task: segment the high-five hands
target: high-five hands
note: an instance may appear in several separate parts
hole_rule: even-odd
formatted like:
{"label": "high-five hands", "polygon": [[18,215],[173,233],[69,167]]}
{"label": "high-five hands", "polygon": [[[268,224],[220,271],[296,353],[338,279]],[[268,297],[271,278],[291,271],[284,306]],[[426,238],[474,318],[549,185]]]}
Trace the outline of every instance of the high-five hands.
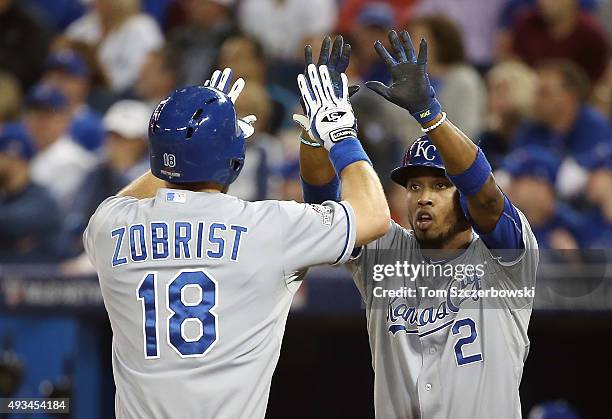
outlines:
{"label": "high-five hands", "polygon": [[380,41],[375,42],[375,48],[378,54],[388,67],[392,77],[392,84],[388,86],[376,81],[367,81],[366,86],[391,102],[409,111],[414,118],[422,125],[434,120],[441,112],[441,106],[436,97],[435,92],[430,83],[427,71],[427,44],[425,40],[421,41],[417,59],[412,41],[407,31],[402,31],[398,37],[397,31],[391,30],[388,36],[393,51],[393,55],[387,51]]}
{"label": "high-five hands", "polygon": [[[339,35],[334,38],[333,46],[330,36],[324,37],[316,66],[326,65],[328,70],[335,94],[338,96],[342,94],[342,83],[341,74],[345,72],[348,67],[350,61],[351,45],[344,42],[343,37]],[[292,119],[307,133],[309,138],[302,138],[301,141],[305,144],[315,147],[320,147],[319,141],[315,138],[311,129],[308,117],[306,115],[294,114]],[[309,45],[305,45],[305,60],[306,66],[304,72],[305,76],[308,77],[308,66],[314,63],[312,47]],[[349,98],[359,90],[359,86],[348,86]],[[302,99],[304,114],[306,114],[306,110]],[[318,141],[316,142],[308,141],[311,139]]]}
{"label": "high-five hands", "polygon": [[340,73],[340,93],[335,92],[332,80],[327,65],[322,65],[318,67],[310,63],[307,68],[308,79],[302,74],[298,75],[298,84],[302,97],[308,119],[308,130],[312,137],[322,144],[329,151],[336,144],[348,138],[357,138],[356,121],[353,110],[349,101],[348,80],[344,73]]}
{"label": "high-five hands", "polygon": [[[210,78],[204,82],[204,86],[214,88],[226,94],[234,104],[235,104],[245,85],[244,79],[239,78],[231,85],[232,75],[232,70],[229,68],[225,68],[222,73],[220,70],[215,70]],[[253,124],[257,121],[256,115],[249,115],[237,120],[240,127],[244,133],[246,138],[250,137],[254,132]]]}

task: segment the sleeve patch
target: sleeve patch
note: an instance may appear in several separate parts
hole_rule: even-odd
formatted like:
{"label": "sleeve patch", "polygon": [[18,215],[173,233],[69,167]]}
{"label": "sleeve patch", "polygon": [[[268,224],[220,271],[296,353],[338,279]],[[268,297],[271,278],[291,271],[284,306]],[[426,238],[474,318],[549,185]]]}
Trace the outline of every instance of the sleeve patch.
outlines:
{"label": "sleeve patch", "polygon": [[320,215],[322,224],[326,226],[330,226],[332,225],[333,215],[333,208],[332,208],[328,206],[316,204],[309,204],[312,209]]}

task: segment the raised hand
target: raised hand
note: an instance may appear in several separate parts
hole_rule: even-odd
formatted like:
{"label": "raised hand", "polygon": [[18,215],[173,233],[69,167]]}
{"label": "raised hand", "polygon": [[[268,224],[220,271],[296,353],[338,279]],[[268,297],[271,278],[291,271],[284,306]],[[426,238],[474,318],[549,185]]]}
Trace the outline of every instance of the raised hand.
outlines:
{"label": "raised hand", "polygon": [[232,102],[234,104],[242,91],[245,85],[245,81],[241,78],[237,79],[231,87],[230,86],[232,75],[232,70],[229,68],[225,68],[222,73],[220,70],[215,70],[212,75],[211,78],[205,81],[204,86],[216,88],[229,96]]}
{"label": "raised hand", "polygon": [[[344,42],[343,37],[339,35],[335,37],[333,44],[329,36],[325,37],[322,44],[317,63],[317,67],[323,65],[327,66],[328,71],[334,91],[336,96],[341,96],[343,87],[341,74],[345,72],[348,67],[350,60],[351,48],[350,44]],[[310,127],[309,119],[306,115],[293,114],[293,120],[298,123],[311,139],[315,139]],[[308,68],[312,63],[314,65],[312,47],[309,45],[305,45],[305,60],[306,66],[303,74],[308,78]],[[359,86],[348,86],[348,96],[350,97],[359,90]],[[302,137],[301,141],[305,144],[316,147],[320,144]],[[301,102],[305,114],[307,113],[303,99]]]}
{"label": "raised hand", "polygon": [[[346,71],[350,61],[350,56],[352,48],[350,44],[346,43],[340,34],[334,38],[333,46],[329,36],[326,36],[322,43],[321,49],[318,57],[317,66],[326,65],[328,69],[335,91],[337,95],[341,94],[342,84],[340,74]],[[305,45],[305,64],[306,62],[305,75],[307,66],[314,63],[312,49],[311,45]],[[349,86],[349,98],[361,88],[356,85],[354,86]]]}
{"label": "raised hand", "polygon": [[419,124],[424,124],[433,120],[441,113],[441,106],[436,97],[435,92],[430,83],[427,71],[427,44],[425,40],[421,40],[418,56],[416,56],[412,41],[407,31],[402,31],[399,36],[393,29],[389,34],[389,40],[394,54],[389,53],[379,40],[375,44],[375,48],[378,54],[388,67],[392,77],[392,84],[388,86],[376,81],[367,81],[366,86],[391,102],[409,111]]}
{"label": "raised hand", "polygon": [[320,142],[328,151],[337,143],[348,138],[356,138],[356,120],[348,96],[348,79],[344,73],[340,73],[341,87],[341,94],[336,94],[327,65],[322,65],[317,68],[314,64],[309,64],[307,68],[307,78],[302,74],[298,75],[298,84],[304,104],[306,114],[308,118],[308,125],[307,129],[314,139]]}
{"label": "raised hand", "polygon": [[[233,73],[231,68],[225,68],[222,73],[220,70],[215,70],[210,78],[204,82],[204,86],[214,88],[226,94],[234,105],[245,85],[245,81],[241,78],[237,79],[232,85],[231,82]],[[237,120],[239,126],[243,132],[246,138],[250,137],[255,131],[253,124],[257,121],[256,115],[249,115]]]}

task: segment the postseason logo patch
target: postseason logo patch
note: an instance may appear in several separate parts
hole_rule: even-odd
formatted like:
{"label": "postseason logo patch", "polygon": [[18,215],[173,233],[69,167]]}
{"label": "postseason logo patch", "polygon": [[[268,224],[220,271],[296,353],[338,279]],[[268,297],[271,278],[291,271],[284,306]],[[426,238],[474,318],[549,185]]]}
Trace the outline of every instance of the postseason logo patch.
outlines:
{"label": "postseason logo patch", "polygon": [[183,192],[179,192],[173,191],[171,192],[166,192],[166,200],[167,202],[180,203],[185,203],[187,195]]}
{"label": "postseason logo patch", "polygon": [[333,209],[330,207],[322,205],[316,204],[310,204],[311,208],[320,215],[321,219],[323,225],[330,226],[331,226],[333,215]]}

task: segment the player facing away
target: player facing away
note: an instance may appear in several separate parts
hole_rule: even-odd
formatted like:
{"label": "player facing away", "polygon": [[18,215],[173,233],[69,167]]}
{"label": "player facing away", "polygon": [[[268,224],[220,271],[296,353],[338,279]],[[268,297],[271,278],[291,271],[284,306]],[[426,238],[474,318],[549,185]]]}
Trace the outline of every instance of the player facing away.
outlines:
{"label": "player facing away", "polygon": [[104,201],[90,220],[84,239],[87,254],[96,268],[113,332],[112,359],[116,393],[116,418],[203,419],[243,419],[264,418],[272,376],[277,363],[290,303],[299,284],[300,272],[311,265],[345,263],[352,249],[380,237],[388,230],[390,217],[382,188],[356,136],[355,119],[348,98],[346,76],[342,78],[343,92],[334,95],[326,67],[313,68],[308,78],[300,77],[300,85],[314,93],[311,108],[313,122],[319,129],[324,147],[329,150],[342,182],[342,201],[314,205],[275,201],[247,202],[227,194],[228,186],[238,177],[244,161],[245,139],[252,131],[253,116],[238,120],[233,104],[244,84],[241,78],[230,88],[231,70],[216,72],[205,85],[181,88],[159,104],[149,122],[151,170],[116,195]]}
{"label": "player facing away", "polygon": [[[538,259],[536,240],[524,215],[516,209],[495,183],[490,166],[480,149],[445,117],[426,72],[427,44],[422,40],[417,58],[408,32],[389,32],[392,55],[377,41],[375,48],[391,72],[391,86],[376,82],[365,83],[369,88],[406,110],[421,124],[426,135],[416,140],[405,154],[402,165],[391,173],[392,180],[405,187],[410,230],[393,223],[384,236],[365,246],[357,247],[347,265],[364,301],[375,379],[375,410],[377,419],[490,419],[521,418],[519,385],[529,346],[527,331],[532,305]],[[303,139],[300,148],[304,195],[307,203],[336,198],[338,181],[322,147]],[[342,39],[337,39],[329,56],[325,44],[318,62],[327,64],[332,72],[337,66],[343,71],[349,63],[342,51]],[[418,270],[392,270],[388,277],[381,277],[381,267],[396,266],[397,261]],[[317,134],[299,115],[294,117],[314,139]],[[493,291],[515,291],[495,299]],[[307,50],[307,62],[313,58]]]}

